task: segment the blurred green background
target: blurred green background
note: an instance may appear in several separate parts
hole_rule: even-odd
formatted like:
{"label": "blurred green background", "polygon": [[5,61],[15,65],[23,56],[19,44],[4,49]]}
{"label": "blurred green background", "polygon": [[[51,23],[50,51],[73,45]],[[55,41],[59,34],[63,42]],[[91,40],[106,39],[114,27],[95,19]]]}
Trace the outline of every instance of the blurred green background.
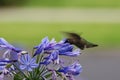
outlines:
{"label": "blurred green background", "polygon": [[9,41],[13,42],[13,41],[25,43],[28,45],[35,45],[37,43],[39,44],[42,38],[45,38],[43,37],[48,36],[51,40],[51,38],[55,38],[58,41],[64,38],[65,37],[62,33],[61,35],[61,31],[74,32],[78,33],[79,34],[83,37],[89,41],[94,42],[98,44],[102,47],[110,47],[119,46],[120,44],[120,36],[119,38],[120,30],[120,23],[66,23],[68,22],[64,23],[41,23],[35,22],[31,23],[27,22],[26,23],[20,22],[16,22],[14,23],[0,23],[0,31],[2,36],[0,37],[3,37]]}
{"label": "blurred green background", "polygon": [[54,7],[120,7],[120,1],[118,0],[32,0],[26,5],[33,6],[44,6],[47,7],[45,6]]}

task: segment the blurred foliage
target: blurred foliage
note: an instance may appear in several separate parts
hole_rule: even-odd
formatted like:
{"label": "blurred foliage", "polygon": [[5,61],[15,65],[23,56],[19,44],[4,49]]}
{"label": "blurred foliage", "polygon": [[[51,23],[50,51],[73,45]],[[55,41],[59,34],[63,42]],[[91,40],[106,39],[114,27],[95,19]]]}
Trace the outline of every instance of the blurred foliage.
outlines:
{"label": "blurred foliage", "polygon": [[24,4],[29,0],[0,0],[0,6],[19,6]]}
{"label": "blurred foliage", "polygon": [[7,41],[11,41],[24,42],[24,43],[32,45],[39,44],[42,38],[46,36],[49,36],[49,38],[53,38],[53,37],[58,40],[57,41],[61,40],[64,36],[59,32],[64,31],[75,32],[79,34],[82,32],[82,36],[89,41],[96,43],[102,46],[113,46],[120,45],[120,36],[119,38],[120,32],[120,23],[39,23],[35,22],[29,23],[15,22],[17,23],[0,23],[0,37],[4,37]]}
{"label": "blurred foliage", "polygon": [[120,0],[0,0],[0,5],[3,6],[16,5],[17,6],[22,5],[32,7],[88,7],[86,8],[91,7],[95,7],[93,8],[100,7],[120,7]]}
{"label": "blurred foliage", "polygon": [[34,6],[49,7],[120,7],[120,0],[30,0],[28,4],[28,5],[32,6],[30,5]]}

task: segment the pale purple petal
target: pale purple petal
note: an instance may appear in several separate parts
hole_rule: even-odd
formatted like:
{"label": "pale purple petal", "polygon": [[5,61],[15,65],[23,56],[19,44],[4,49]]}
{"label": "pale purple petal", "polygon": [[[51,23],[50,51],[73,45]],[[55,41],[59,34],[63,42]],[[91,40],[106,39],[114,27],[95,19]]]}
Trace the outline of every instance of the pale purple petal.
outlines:
{"label": "pale purple petal", "polygon": [[32,67],[30,68],[34,68],[38,67],[38,64],[34,64],[30,65]]}
{"label": "pale purple petal", "polygon": [[36,58],[32,58],[30,61],[30,64],[32,64],[36,63]]}
{"label": "pale purple petal", "polygon": [[20,69],[23,70],[27,68],[27,66],[25,65],[20,65]]}
{"label": "pale purple petal", "polygon": [[32,68],[31,67],[27,67],[28,72],[29,71],[32,71]]}
{"label": "pale purple petal", "polygon": [[0,74],[0,80],[4,80],[4,74]]}
{"label": "pale purple petal", "polygon": [[21,66],[20,64],[20,69],[30,71],[32,71],[32,68],[34,68],[38,67],[38,64],[36,64],[36,59],[34,58],[31,59],[30,55],[29,54],[25,54],[21,56],[20,60]]}
{"label": "pale purple petal", "polygon": [[30,55],[27,54],[23,56],[25,56],[25,61],[28,62],[32,59],[31,58]]}

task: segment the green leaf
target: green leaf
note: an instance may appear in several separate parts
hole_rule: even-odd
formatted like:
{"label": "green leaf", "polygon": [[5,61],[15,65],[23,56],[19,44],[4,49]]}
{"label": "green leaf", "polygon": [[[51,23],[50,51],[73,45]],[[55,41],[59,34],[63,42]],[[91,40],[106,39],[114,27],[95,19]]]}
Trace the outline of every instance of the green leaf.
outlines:
{"label": "green leaf", "polygon": [[45,75],[45,78],[50,78],[52,75],[52,73],[48,73],[50,74]]}
{"label": "green leaf", "polygon": [[55,72],[59,75],[57,76],[63,79],[61,80],[67,80],[67,78],[63,75],[61,75],[63,74],[57,71]]}
{"label": "green leaf", "polygon": [[23,77],[18,73],[16,74],[15,75],[13,80],[23,80],[25,78]]}
{"label": "green leaf", "polygon": [[61,75],[63,74],[57,71],[55,72],[59,75],[57,76],[64,77]]}

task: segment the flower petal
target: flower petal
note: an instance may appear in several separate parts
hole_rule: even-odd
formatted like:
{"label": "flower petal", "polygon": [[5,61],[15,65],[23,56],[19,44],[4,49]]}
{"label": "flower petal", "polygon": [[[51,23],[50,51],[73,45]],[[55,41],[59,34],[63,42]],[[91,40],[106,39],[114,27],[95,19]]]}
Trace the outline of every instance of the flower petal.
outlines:
{"label": "flower petal", "polygon": [[35,63],[30,65],[32,67],[30,68],[34,68],[38,67],[38,64]]}
{"label": "flower petal", "polygon": [[27,67],[27,71],[32,71],[32,68],[31,67]]}
{"label": "flower petal", "polygon": [[30,55],[29,54],[25,54],[21,56],[20,61],[21,65],[20,63],[20,69],[30,71],[32,71],[32,68],[34,68],[38,67],[38,64],[36,64],[36,59],[34,58],[31,59]]}
{"label": "flower petal", "polygon": [[20,69],[23,70],[24,70],[28,67],[25,65],[20,65]]}
{"label": "flower petal", "polygon": [[40,44],[37,48],[37,49],[34,54],[33,56],[37,56],[35,55],[42,53],[44,49],[44,45],[42,44]]}
{"label": "flower petal", "polygon": [[69,74],[76,75],[80,74],[82,70],[82,66],[77,62],[73,63],[73,64],[66,67],[63,67],[58,70],[59,72],[63,72],[65,74]]}
{"label": "flower petal", "polygon": [[4,45],[8,48],[12,48],[10,49],[14,48],[12,45],[7,42],[4,38],[0,38],[0,45]]}

